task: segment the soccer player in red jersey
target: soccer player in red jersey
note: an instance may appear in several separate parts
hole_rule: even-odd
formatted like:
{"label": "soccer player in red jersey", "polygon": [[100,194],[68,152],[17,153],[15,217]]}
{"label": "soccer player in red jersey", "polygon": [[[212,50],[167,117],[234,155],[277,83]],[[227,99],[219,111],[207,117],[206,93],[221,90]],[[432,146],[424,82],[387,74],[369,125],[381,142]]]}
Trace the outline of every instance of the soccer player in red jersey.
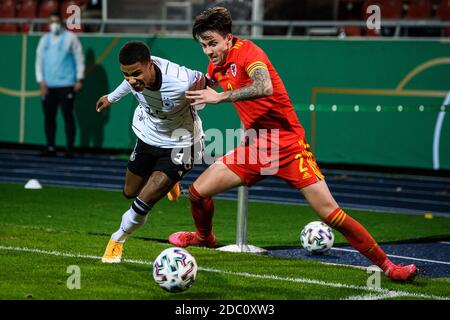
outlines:
{"label": "soccer player in red jersey", "polygon": [[[304,130],[297,117],[283,83],[264,51],[249,40],[240,39],[232,35],[231,29],[232,23],[231,16],[227,9],[222,7],[215,7],[206,10],[196,17],[193,28],[193,34],[210,60],[207,75],[210,84],[206,89],[186,92],[186,97],[195,101],[192,105],[213,104],[232,101],[246,130],[245,140],[236,148],[219,159],[200,175],[190,187],[189,192],[192,214],[196,228],[195,232],[177,232],[169,236],[169,242],[176,246],[184,247],[192,245],[214,247],[217,242],[212,230],[214,207],[212,196],[244,184],[250,186],[270,174],[286,181],[293,187],[300,191],[315,211],[325,223],[342,233],[352,246],[383,270],[387,276],[394,280],[404,281],[413,279],[416,273],[416,266],[412,264],[406,266],[393,264],[365,228],[342,210],[331,194],[306,140]],[[217,85],[222,86],[223,92],[216,92]]]}

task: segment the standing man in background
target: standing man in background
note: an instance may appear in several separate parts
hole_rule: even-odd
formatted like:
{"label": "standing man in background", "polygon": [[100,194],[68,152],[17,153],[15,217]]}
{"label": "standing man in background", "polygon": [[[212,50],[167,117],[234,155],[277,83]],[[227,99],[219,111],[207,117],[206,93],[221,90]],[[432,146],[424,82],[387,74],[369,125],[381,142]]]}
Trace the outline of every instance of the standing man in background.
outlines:
{"label": "standing man in background", "polygon": [[85,71],[84,58],[81,44],[77,36],[72,32],[64,29],[61,17],[58,12],[50,14],[48,21],[50,31],[41,37],[37,48],[35,68],[36,68],[36,79],[40,86],[45,121],[44,124],[47,143],[47,147],[41,153],[42,156],[56,156],[55,141],[57,108],[60,104],[65,124],[66,142],[66,148],[65,157],[69,158],[73,157],[73,151],[76,129],[74,115],[74,108],[75,94],[81,90]]}

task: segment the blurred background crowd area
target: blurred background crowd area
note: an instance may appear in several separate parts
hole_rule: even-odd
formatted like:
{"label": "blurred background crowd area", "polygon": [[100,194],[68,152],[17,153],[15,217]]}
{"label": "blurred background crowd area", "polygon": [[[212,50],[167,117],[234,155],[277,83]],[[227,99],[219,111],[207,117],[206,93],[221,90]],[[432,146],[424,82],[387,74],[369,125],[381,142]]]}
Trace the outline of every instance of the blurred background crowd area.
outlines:
{"label": "blurred background crowd area", "polygon": [[[58,11],[65,20],[73,13],[69,8],[73,5],[80,7],[81,26],[73,31],[79,32],[102,33],[190,34],[190,29],[193,18],[200,12],[206,8],[219,5],[225,6],[231,11],[234,22],[234,33],[239,35],[276,36],[328,36],[347,37],[351,36],[368,37],[450,37],[450,0],[237,0],[216,1],[212,0],[41,0],[0,0],[0,33],[30,33],[47,31],[46,19],[50,13]],[[373,4],[380,7],[381,29],[368,29],[365,24],[372,12],[366,9]]]}

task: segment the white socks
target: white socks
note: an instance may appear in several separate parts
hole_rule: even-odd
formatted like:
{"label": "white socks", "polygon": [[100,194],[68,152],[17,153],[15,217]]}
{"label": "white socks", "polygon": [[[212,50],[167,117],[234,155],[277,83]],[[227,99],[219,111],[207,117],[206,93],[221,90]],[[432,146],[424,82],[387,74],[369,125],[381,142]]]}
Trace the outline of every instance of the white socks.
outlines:
{"label": "white socks", "polygon": [[117,242],[125,242],[126,238],[131,234],[137,229],[146,223],[150,207],[140,200],[141,199],[136,198],[131,208],[123,214],[121,223],[120,227],[116,232],[112,234],[111,239]]}

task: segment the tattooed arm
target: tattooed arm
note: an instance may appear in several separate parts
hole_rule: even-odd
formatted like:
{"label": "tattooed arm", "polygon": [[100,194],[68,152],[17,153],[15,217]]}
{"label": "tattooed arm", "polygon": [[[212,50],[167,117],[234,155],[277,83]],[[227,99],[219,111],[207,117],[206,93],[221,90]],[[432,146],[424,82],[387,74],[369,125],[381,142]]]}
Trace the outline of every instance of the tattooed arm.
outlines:
{"label": "tattooed arm", "polygon": [[228,101],[232,102],[236,101],[251,100],[272,95],[273,91],[273,87],[268,70],[263,68],[259,68],[254,71],[251,75],[251,79],[253,80],[252,84],[245,87],[234,90],[227,91],[225,99],[222,101]]}
{"label": "tattooed arm", "polygon": [[252,100],[272,95],[273,91],[273,87],[268,70],[264,68],[258,68],[250,76],[253,81],[250,85],[234,90],[227,91],[219,93],[209,87],[203,90],[193,91],[186,91],[186,97],[195,101],[190,105],[215,104],[223,102],[230,102],[248,100]]}

